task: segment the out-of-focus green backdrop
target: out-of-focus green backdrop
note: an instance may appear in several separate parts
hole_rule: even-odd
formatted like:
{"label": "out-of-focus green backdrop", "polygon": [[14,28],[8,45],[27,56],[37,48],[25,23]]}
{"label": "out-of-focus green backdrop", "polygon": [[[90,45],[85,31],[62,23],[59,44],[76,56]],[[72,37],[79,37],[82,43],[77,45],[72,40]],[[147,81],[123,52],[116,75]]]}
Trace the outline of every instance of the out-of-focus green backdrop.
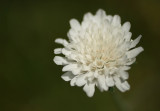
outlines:
{"label": "out-of-focus green backdrop", "polygon": [[[30,0],[20,1],[12,1],[2,0],[0,3],[0,74],[0,111],[160,111],[160,0],[84,0],[66,0],[34,1]],[[66,34],[69,29],[69,21],[71,18],[75,18],[81,21],[83,16],[86,12],[90,12],[95,13],[100,8],[104,9],[106,13],[112,15],[117,14],[121,15],[122,23],[126,21],[130,21],[132,26],[131,31],[134,39],[141,33],[143,37],[138,46],[143,46],[145,51],[138,56],[137,61],[132,67],[129,72],[130,74],[129,82],[131,86],[130,92],[122,93],[115,89],[115,96],[110,92],[105,92],[101,93],[97,88],[95,94],[92,98],[88,98],[81,88],[75,87],[71,87],[68,83],[63,81],[60,77],[63,73],[60,66],[55,65],[53,62],[54,55],[53,51],[55,48],[61,46],[54,43],[55,38],[59,37],[63,38],[67,38]]]}

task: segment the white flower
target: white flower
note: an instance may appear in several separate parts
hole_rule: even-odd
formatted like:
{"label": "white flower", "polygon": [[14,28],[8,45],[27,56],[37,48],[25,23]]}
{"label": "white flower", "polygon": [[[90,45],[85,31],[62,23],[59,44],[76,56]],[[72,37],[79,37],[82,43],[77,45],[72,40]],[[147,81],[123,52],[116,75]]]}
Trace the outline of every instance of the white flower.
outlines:
{"label": "white flower", "polygon": [[70,19],[70,24],[71,28],[68,33],[69,42],[64,39],[59,38],[54,41],[57,43],[62,44],[65,48],[58,48],[54,50],[54,54],[62,54],[66,57],[55,56],[54,61],[57,65],[64,65],[62,71],[67,72],[60,77],[66,81],[70,81],[71,86],[84,86],[83,89],[89,97],[92,97],[95,91],[95,85],[102,91],[107,91],[111,87],[116,86],[120,91],[124,92],[130,89],[130,86],[126,80],[127,80],[129,76],[127,72],[130,68],[129,66],[136,61],[136,57],[139,53],[143,51],[143,47],[134,48],[138,43],[140,41],[141,35],[136,39],[134,40],[131,39],[132,33],[129,31],[131,26],[129,22],[125,22],[122,26],[121,21],[119,15],[110,16],[112,15],[106,15],[104,11],[101,9],[97,11],[96,15],[93,15],[90,13],[85,14],[83,20],[81,24],[75,19]]}

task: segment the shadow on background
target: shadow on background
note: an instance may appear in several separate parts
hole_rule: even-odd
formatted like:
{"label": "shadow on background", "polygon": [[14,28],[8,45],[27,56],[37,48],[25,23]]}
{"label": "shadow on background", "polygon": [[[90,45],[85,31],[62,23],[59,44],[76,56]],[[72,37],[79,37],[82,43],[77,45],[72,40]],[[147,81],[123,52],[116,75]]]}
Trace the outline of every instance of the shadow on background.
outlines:
{"label": "shadow on background", "polygon": [[[0,6],[0,25],[1,31],[0,39],[1,43],[0,64],[1,69],[0,70],[0,111],[75,111],[150,111],[156,111],[160,110],[159,106],[160,94],[160,71],[159,67],[160,57],[160,43],[159,45],[160,37],[160,1],[158,0],[105,0],[81,1],[61,0],[53,1],[41,1],[37,2],[29,1],[1,1]],[[63,73],[60,66],[55,65],[52,60],[54,56],[53,49],[60,46],[54,43],[55,38],[59,37],[63,38],[67,38],[66,34],[69,29],[69,21],[71,18],[75,18],[81,21],[83,16],[86,12],[90,12],[95,13],[100,8],[104,9],[106,13],[112,15],[116,14],[120,15],[123,23],[126,21],[130,21],[132,26],[131,31],[133,34],[132,38],[134,39],[141,33],[143,37],[139,45],[143,46],[145,51],[137,57],[137,61],[129,72],[130,74],[129,82],[131,85],[131,90],[125,93],[121,93],[116,90],[118,103],[115,102],[115,99],[109,91],[101,93],[98,89],[93,97],[94,98],[88,98],[83,91],[82,88],[72,87],[67,83],[63,81],[60,77]]]}

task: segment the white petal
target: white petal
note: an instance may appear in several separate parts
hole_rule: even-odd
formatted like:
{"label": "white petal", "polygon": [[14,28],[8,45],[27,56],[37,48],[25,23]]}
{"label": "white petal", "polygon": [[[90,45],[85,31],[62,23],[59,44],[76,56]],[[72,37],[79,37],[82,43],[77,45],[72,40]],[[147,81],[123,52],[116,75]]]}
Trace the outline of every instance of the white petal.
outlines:
{"label": "white petal", "polygon": [[82,29],[85,30],[81,32],[81,36],[79,37],[84,38],[84,37],[86,33],[85,29],[86,31],[86,27],[87,29],[90,23],[86,21],[82,21],[81,25],[82,23]]}
{"label": "white petal", "polygon": [[113,17],[112,24],[113,26],[117,26],[120,25],[121,22],[120,17],[121,16],[116,15]]}
{"label": "white petal", "polygon": [[[113,36],[115,36],[119,35],[119,29],[117,28],[118,29],[114,29],[112,33],[113,33]],[[117,38],[117,41],[114,42],[118,44],[119,41]]]}
{"label": "white petal", "polygon": [[121,86],[122,86],[122,87],[125,91],[130,89],[130,86],[126,80],[125,82],[123,82]]}
{"label": "white petal", "polygon": [[106,84],[105,76],[104,75],[100,75],[99,77],[98,75],[97,82],[98,82],[97,86],[100,90],[101,91],[105,90],[106,92],[108,90],[108,86]]}
{"label": "white petal", "polygon": [[112,77],[110,77],[106,76],[106,84],[110,87],[114,86],[114,81]]}
{"label": "white petal", "polygon": [[70,82],[71,87],[72,86],[76,86],[75,85],[77,79],[77,76],[75,76]]}
{"label": "white petal", "polygon": [[94,73],[94,77],[97,78],[99,76],[98,71],[95,71]]}
{"label": "white petal", "polygon": [[133,64],[136,60],[136,58],[132,58],[131,60],[126,63],[126,65],[130,65]]}
{"label": "white petal", "polygon": [[122,29],[126,32],[128,32],[129,31],[131,26],[130,22],[125,22],[122,27]]}
{"label": "white petal", "polygon": [[113,76],[114,81],[120,83],[121,83],[120,78],[117,76]]}
{"label": "white petal", "polygon": [[127,81],[126,81],[122,83],[119,77],[115,76],[114,78],[116,87],[122,92],[126,92],[125,91],[130,89],[130,86]]}
{"label": "white petal", "polygon": [[116,82],[115,84],[118,89],[122,92],[125,92],[125,89],[123,88],[121,83]]}
{"label": "white petal", "polygon": [[66,50],[68,49],[63,48],[62,51],[63,54],[67,56],[69,56],[71,53],[71,51]]}
{"label": "white petal", "polygon": [[66,81],[69,81],[75,76],[71,73],[73,72],[68,72],[64,73],[61,77],[62,79]]}
{"label": "white petal", "polygon": [[74,30],[79,30],[81,27],[79,22],[75,19],[71,19],[70,22],[71,28],[76,29]]}
{"label": "white petal", "polygon": [[131,42],[131,44],[130,48],[134,48],[139,42],[142,36],[140,34],[136,39]]}
{"label": "white petal", "polygon": [[106,14],[104,10],[103,9],[99,9],[96,13],[96,16],[102,17],[100,18],[106,17]]}
{"label": "white petal", "polygon": [[73,60],[77,60],[77,58],[78,54],[72,54],[74,53],[68,55],[70,56],[67,56]]}
{"label": "white petal", "polygon": [[76,75],[80,74],[81,70],[81,67],[76,67],[78,68],[73,68],[72,72],[75,76]]}
{"label": "white petal", "polygon": [[56,43],[61,44],[65,46],[68,45],[68,42],[64,39],[59,38],[55,40]]}
{"label": "white petal", "polygon": [[93,72],[90,72],[86,73],[86,76],[89,82],[92,82],[93,81],[95,77],[94,78],[94,73]]}
{"label": "white petal", "polygon": [[90,67],[85,65],[82,65],[82,70],[86,71],[90,70]]}
{"label": "white petal", "polygon": [[109,74],[110,70],[111,69],[108,69],[105,65],[104,71],[104,75],[108,76],[107,75]]}
{"label": "white petal", "polygon": [[86,13],[83,18],[82,25],[83,28],[86,29],[92,20],[93,19],[93,15],[90,13]]}
{"label": "white petal", "polygon": [[123,71],[119,71],[121,78],[125,80],[129,78],[129,76],[128,72]]}
{"label": "white petal", "polygon": [[131,68],[128,66],[123,66],[119,69],[124,70],[129,70]]}
{"label": "white petal", "polygon": [[109,16],[108,14],[107,19],[110,23],[111,22],[113,18],[110,14]]}
{"label": "white petal", "polygon": [[135,57],[144,50],[142,47],[138,47],[138,48],[133,49],[127,52],[127,57],[130,58],[134,58]]}
{"label": "white petal", "polygon": [[71,28],[67,34],[67,35],[70,40],[71,41],[72,41],[76,42],[77,40],[76,39],[78,38],[75,38],[79,35],[78,34],[75,30]]}
{"label": "white petal", "polygon": [[77,78],[76,85],[79,86],[84,86],[82,85],[86,84],[86,79],[85,81],[86,74],[82,74],[84,75],[79,75]]}
{"label": "white petal", "polygon": [[88,83],[90,84],[86,84],[83,88],[83,89],[86,93],[88,97],[92,97],[94,95],[95,89],[95,83]]}
{"label": "white petal", "polygon": [[62,52],[62,48],[57,48],[54,50],[54,54],[61,54]]}
{"label": "white petal", "polygon": [[68,64],[68,62],[64,57],[56,56],[55,56],[53,61],[58,65],[63,65]]}
{"label": "white petal", "polygon": [[124,37],[126,41],[130,41],[132,34],[131,32],[126,32],[128,33],[125,33]]}
{"label": "white petal", "polygon": [[117,76],[112,77],[114,78],[115,84],[118,89],[122,92],[126,91],[123,89],[121,83],[122,85],[120,78]]}
{"label": "white petal", "polygon": [[77,69],[78,65],[77,67],[77,64],[71,64],[64,66],[62,70],[63,71],[72,71],[73,69]]}

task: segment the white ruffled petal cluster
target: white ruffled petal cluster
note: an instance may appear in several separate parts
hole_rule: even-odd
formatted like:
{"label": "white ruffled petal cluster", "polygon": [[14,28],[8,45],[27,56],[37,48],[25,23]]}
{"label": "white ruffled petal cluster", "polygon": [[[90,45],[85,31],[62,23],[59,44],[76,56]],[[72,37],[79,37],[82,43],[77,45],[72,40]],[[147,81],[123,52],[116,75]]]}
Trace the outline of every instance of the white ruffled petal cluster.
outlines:
{"label": "white ruffled petal cluster", "polygon": [[77,85],[78,86],[83,86],[83,89],[89,97],[92,97],[95,91],[95,85],[102,91],[107,91],[111,87],[116,86],[120,91],[124,92],[130,89],[130,86],[126,80],[127,80],[129,76],[127,72],[130,68],[130,65],[136,61],[136,56],[143,51],[142,47],[135,48],[139,41],[140,41],[141,35],[136,39],[134,40],[131,39],[132,33],[129,31],[131,26],[129,22],[125,22],[122,26],[121,21],[119,15],[110,16],[112,15],[106,15],[105,10],[99,9],[94,16],[90,13],[85,14],[82,23],[80,23],[75,19],[71,19],[70,22],[71,29],[69,30],[68,35],[69,41],[60,38],[55,40],[56,43],[62,44],[65,48],[56,48],[54,51],[55,54],[63,54],[65,57],[55,56],[54,61],[57,65],[64,65],[62,71],[67,72],[60,77],[66,81],[70,81],[70,85],[73,86]]}

